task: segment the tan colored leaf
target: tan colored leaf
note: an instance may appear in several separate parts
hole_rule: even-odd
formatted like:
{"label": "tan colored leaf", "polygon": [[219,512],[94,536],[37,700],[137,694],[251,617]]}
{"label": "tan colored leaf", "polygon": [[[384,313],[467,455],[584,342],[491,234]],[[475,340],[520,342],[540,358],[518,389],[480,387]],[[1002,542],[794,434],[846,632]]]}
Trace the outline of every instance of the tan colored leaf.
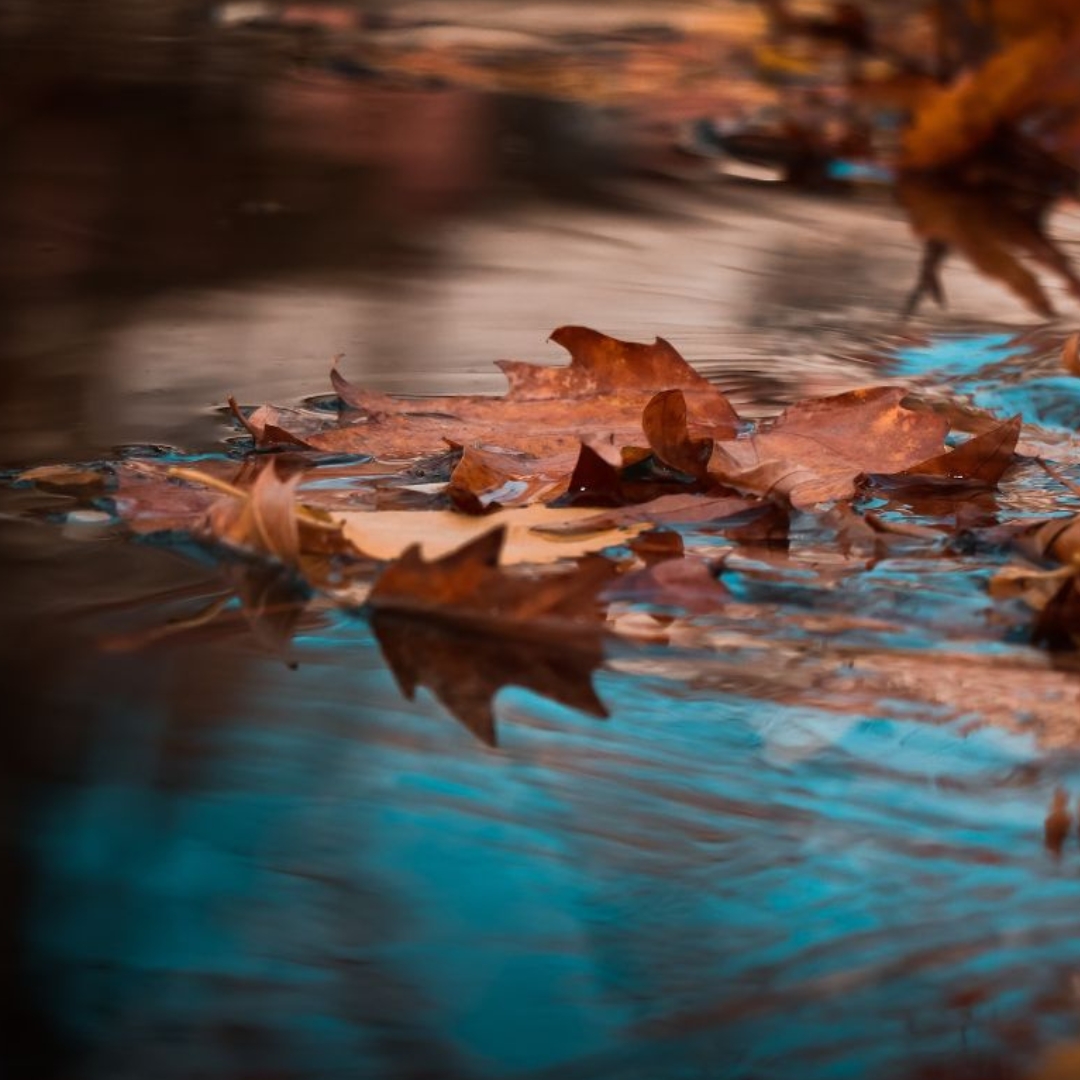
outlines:
{"label": "tan colored leaf", "polygon": [[534,505],[529,507],[501,510],[479,517],[448,511],[403,511],[353,512],[335,515],[343,523],[345,533],[362,551],[376,558],[391,559],[399,557],[411,546],[418,545],[425,558],[440,557],[499,526],[506,527],[505,541],[500,545],[504,564],[547,563],[573,558],[624,542],[647,526],[642,522],[599,531],[591,529],[583,538],[552,531],[551,526],[566,526],[593,516],[595,512],[587,508],[552,508]]}
{"label": "tan colored leaf", "polygon": [[30,482],[44,489],[67,493],[90,493],[103,490],[108,484],[112,476],[107,470],[60,464],[34,467],[21,473],[15,477],[16,482]]}

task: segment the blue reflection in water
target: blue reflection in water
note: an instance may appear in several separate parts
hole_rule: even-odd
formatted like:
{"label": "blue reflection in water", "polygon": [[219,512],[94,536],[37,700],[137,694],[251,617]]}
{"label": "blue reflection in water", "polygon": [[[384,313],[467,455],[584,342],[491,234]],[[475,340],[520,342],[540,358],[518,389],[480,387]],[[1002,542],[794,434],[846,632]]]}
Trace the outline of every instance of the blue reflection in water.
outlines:
{"label": "blue reflection in water", "polygon": [[[344,620],[301,647],[299,672],[232,651],[237,703],[196,736],[184,781],[162,782],[166,713],[182,707],[164,697],[123,716],[124,700],[98,682],[99,749],[81,783],[42,789],[30,842],[36,866],[34,952],[56,1014],[87,1043],[85,1076],[244,1076],[259,1068],[300,1077],[508,1076],[885,1076],[923,1058],[1000,1048],[1004,1020],[1031,1016],[1042,1041],[1075,1031],[1075,1016],[1038,1010],[1035,999],[1064,985],[1078,964],[1076,850],[1057,864],[1041,848],[1042,819],[1053,785],[1080,779],[1068,760],[1043,773],[1029,740],[989,729],[970,733],[943,711],[885,701],[881,715],[838,711],[725,687],[612,669],[597,680],[613,719],[596,722],[514,689],[501,695],[504,749],[486,751],[424,696],[414,706],[400,700],[365,628]],[[206,649],[172,655],[178,677],[208,661]],[[974,985],[985,991],[977,1006],[961,1010],[948,1001]],[[649,656],[624,647],[623,668]],[[192,713],[211,704],[193,690]]]}
{"label": "blue reflection in water", "polygon": [[1021,415],[1025,423],[1076,430],[1080,425],[1080,379],[1070,375],[1024,370],[1034,362],[1035,350],[1019,342],[1014,335],[995,333],[933,338],[926,345],[905,347],[894,352],[890,365],[898,374],[916,377],[928,377],[949,385],[955,393],[968,395],[975,405],[1003,416]]}

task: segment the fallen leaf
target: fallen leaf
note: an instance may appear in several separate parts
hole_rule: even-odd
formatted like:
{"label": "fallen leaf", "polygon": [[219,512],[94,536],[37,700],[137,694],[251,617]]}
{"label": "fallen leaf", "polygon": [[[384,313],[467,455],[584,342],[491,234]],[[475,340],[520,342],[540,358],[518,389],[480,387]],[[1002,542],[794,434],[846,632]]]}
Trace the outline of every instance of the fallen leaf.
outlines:
{"label": "fallen leaf", "polygon": [[574,523],[593,516],[595,511],[587,508],[533,506],[496,511],[480,517],[461,514],[450,510],[350,512],[337,515],[346,536],[361,550],[372,557],[387,560],[399,557],[411,546],[417,545],[425,558],[439,557],[497,527],[505,527],[506,533],[501,555],[505,564],[528,563],[547,563],[574,558],[625,542],[646,527],[644,520],[598,531],[592,528],[579,536],[571,529]]}
{"label": "fallen leaf", "polygon": [[590,675],[602,657],[603,610],[597,596],[618,571],[617,565],[603,558],[588,558],[572,569],[535,576],[516,575],[500,568],[507,529],[500,525],[436,560],[424,560],[418,544],[409,548],[378,578],[367,599],[374,627],[404,693],[411,697],[418,685],[426,685],[476,736],[494,745],[495,729],[491,700],[500,687],[512,682],[597,715],[606,715],[591,686]]}
{"label": "fallen leaf", "polygon": [[644,433],[650,447],[659,459],[672,468],[698,478],[704,478],[713,447],[713,438],[693,438],[688,429],[688,415],[685,397],[679,389],[669,389],[656,394],[646,405],[642,420]]}
{"label": "fallen leaf", "polygon": [[684,524],[710,522],[718,525],[728,519],[735,518],[746,512],[757,512],[765,506],[760,499],[737,496],[710,497],[699,494],[677,494],[661,496],[640,504],[615,508],[597,513],[586,509],[580,516],[533,525],[535,532],[567,537],[600,534],[639,525]]}
{"label": "fallen leaf", "polygon": [[990,487],[996,486],[1015,459],[1015,452],[1022,425],[1021,417],[1017,415],[991,429],[969,439],[955,449],[934,456],[887,478],[893,482],[909,480],[917,482],[929,478],[978,484]]}
{"label": "fallen leaf", "polygon": [[103,491],[112,481],[112,473],[108,469],[59,464],[36,467],[25,471],[15,477],[16,483],[32,483],[41,488],[66,494],[88,494]]}
{"label": "fallen leaf", "polygon": [[501,453],[473,446],[464,449],[460,460],[452,473],[446,492],[454,506],[466,512],[483,512],[490,508],[521,506],[536,502],[549,501],[566,491],[577,456],[572,449],[563,454],[539,458],[527,454]]}
{"label": "fallen leaf", "polygon": [[852,496],[860,473],[898,473],[941,452],[948,422],[931,413],[910,411],[901,404],[906,392],[900,388],[876,387],[798,403],[786,410],[774,423],[746,439],[716,442],[709,464],[709,475],[716,481],[745,492],[788,498],[793,506],[803,508]]}
{"label": "fallen leaf", "polygon": [[474,396],[403,398],[357,389],[334,368],[330,377],[341,399],[364,414],[360,420],[305,437],[305,443],[321,449],[368,453],[381,459],[399,460],[437,452],[449,444],[482,447],[546,457],[577,450],[579,443],[606,434],[626,444],[643,441],[642,409],[659,389],[682,389],[695,421],[730,436],[740,430],[739,418],[723,394],[690,366],[669,343],[659,338],[651,345],[620,341],[584,327],[562,327],[551,338],[572,354],[568,367],[552,367],[513,361],[499,362],[510,386],[504,397]]}

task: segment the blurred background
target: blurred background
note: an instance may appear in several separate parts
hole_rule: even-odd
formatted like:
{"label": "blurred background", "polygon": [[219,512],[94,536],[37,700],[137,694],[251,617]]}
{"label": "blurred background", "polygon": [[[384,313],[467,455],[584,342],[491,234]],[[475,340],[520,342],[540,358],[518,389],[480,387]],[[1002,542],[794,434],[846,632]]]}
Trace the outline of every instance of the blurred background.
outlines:
{"label": "blurred background", "polygon": [[[714,375],[730,369],[729,389],[757,405],[777,378],[805,394],[861,378],[848,362],[872,334],[895,329],[920,258],[883,169],[900,115],[885,91],[863,103],[850,87],[866,71],[890,88],[936,63],[933,29],[921,4],[775,6],[742,0],[663,4],[413,0],[404,3],[130,2],[39,4],[8,0],[0,8],[0,229],[0,357],[4,366],[0,458],[15,463],[98,453],[119,442],[204,440],[215,433],[211,410],[231,391],[245,401],[286,400],[325,389],[329,357],[342,353],[348,374],[385,390],[500,389],[491,361],[505,355],[556,359],[544,339],[555,326],[579,321],[624,338],[667,337]],[[1026,315],[960,270],[950,296],[956,318]]]}

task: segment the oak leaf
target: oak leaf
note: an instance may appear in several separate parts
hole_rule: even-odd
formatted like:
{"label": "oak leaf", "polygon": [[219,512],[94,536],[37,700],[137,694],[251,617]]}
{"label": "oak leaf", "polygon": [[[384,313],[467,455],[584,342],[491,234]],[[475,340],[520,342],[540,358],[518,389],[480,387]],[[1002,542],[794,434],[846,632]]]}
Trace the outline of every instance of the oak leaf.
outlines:
{"label": "oak leaf", "polygon": [[788,499],[793,506],[802,508],[853,496],[857,477],[864,473],[898,473],[941,452],[948,427],[947,421],[931,413],[910,411],[901,404],[906,391],[893,387],[876,387],[794,404],[774,422],[746,439],[716,442],[708,469],[713,480],[745,492]]}
{"label": "oak leaf", "polygon": [[425,561],[418,546],[411,547],[378,578],[367,600],[373,627],[404,694],[411,699],[418,685],[426,685],[445,706],[480,739],[494,746],[496,739],[492,699],[503,685],[516,684],[600,717],[607,714],[591,686],[590,674],[602,660],[603,608],[597,596],[619,571],[615,563],[599,557],[588,558],[570,570],[535,577],[512,574],[498,567],[506,530],[500,526],[437,560]]}
{"label": "oak leaf", "polygon": [[330,376],[341,400],[363,414],[357,421],[304,437],[307,444],[318,449],[367,453],[383,459],[403,459],[438,452],[449,444],[544,457],[570,452],[576,455],[579,442],[606,434],[623,443],[643,441],[642,410],[658,389],[681,389],[687,396],[694,419],[729,437],[740,428],[739,418],[722,393],[697,372],[662,338],[649,345],[621,341],[583,327],[562,327],[551,338],[570,352],[572,362],[564,368],[510,361],[499,362],[510,386],[503,397],[479,396],[404,398],[357,389],[334,370]]}

